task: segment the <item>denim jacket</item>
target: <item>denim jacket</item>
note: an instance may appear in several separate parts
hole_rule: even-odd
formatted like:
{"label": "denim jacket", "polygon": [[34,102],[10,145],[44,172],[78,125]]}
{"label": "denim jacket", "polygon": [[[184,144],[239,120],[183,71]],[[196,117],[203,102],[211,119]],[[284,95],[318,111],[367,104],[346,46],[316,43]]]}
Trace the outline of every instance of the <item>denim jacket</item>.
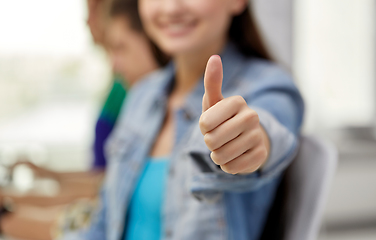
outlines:
{"label": "denim jacket", "polygon": [[[246,240],[257,240],[261,233],[282,173],[292,160],[298,147],[298,136],[303,114],[303,101],[289,74],[270,62],[260,59],[243,57],[233,45],[229,44],[221,55],[224,69],[222,90],[224,97],[240,95],[245,99],[249,106],[259,114],[260,123],[266,131],[270,140],[270,151],[267,163],[259,171],[245,175],[232,175],[224,172],[210,160],[210,152],[206,146],[198,125],[198,121],[202,110],[202,97],[204,93],[203,78],[187,98],[184,105],[175,112],[175,144],[172,151],[163,209],[163,240]],[[67,235],[65,239],[108,240],[122,240],[128,205],[146,159],[162,125],[166,112],[167,94],[173,85],[174,69],[173,64],[152,74],[135,85],[130,91],[118,123],[107,145],[107,154],[108,164],[104,186],[101,193],[101,205],[89,229],[77,234]]]}

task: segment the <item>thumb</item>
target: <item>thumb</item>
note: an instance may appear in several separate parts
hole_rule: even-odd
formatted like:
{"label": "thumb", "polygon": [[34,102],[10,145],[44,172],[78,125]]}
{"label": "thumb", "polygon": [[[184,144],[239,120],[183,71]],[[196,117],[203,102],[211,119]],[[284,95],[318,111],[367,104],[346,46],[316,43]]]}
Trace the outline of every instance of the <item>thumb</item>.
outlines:
{"label": "thumb", "polygon": [[223,99],[221,88],[222,88],[223,71],[222,62],[220,56],[216,55],[214,55],[209,58],[206,68],[204,79],[205,93],[203,99],[203,112],[217,103]]}

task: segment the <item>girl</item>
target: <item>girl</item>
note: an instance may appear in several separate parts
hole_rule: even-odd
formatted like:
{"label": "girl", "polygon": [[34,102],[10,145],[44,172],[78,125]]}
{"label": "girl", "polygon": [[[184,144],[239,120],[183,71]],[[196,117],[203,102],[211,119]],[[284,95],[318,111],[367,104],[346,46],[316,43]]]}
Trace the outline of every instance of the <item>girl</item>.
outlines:
{"label": "girl", "polygon": [[294,157],[298,144],[298,136],[303,114],[303,101],[290,76],[271,61],[250,14],[247,0],[138,0],[141,18],[146,32],[161,50],[172,56],[173,61],[166,68],[147,77],[132,88],[120,121],[108,145],[107,152],[110,162],[100,210],[97,219],[88,231],[80,236],[84,239],[132,240],[137,239],[215,240],[236,239],[259,239],[282,173]]}
{"label": "girl", "polygon": [[[145,75],[155,70],[160,67],[165,66],[167,62],[167,57],[158,50],[143,33],[142,27],[136,10],[137,4],[119,0],[101,0],[100,4],[97,9],[91,10],[95,13],[89,13],[88,23],[94,22],[98,24],[89,24],[94,40],[102,40],[101,44],[106,50],[110,58],[114,74],[113,86],[103,108],[96,125],[96,135],[94,146],[94,153],[95,160],[93,165],[95,169],[105,168],[106,164],[106,159],[104,153],[104,144],[116,123],[120,110],[127,93],[126,89],[131,87],[135,82],[139,80]],[[101,37],[94,35],[94,33],[103,33]],[[88,5],[90,8],[90,3],[94,0],[89,0]]]}
{"label": "girl", "polygon": [[98,188],[102,179],[102,171],[106,166],[107,159],[103,153],[103,146],[117,121],[117,117],[126,94],[123,84],[129,87],[148,73],[166,64],[167,60],[164,54],[157,50],[144,33],[137,12],[137,2],[130,2],[118,0],[88,0],[88,24],[95,42],[106,48],[110,56],[114,71],[117,75],[113,82],[113,85],[96,125],[93,168],[88,171],[76,172],[57,172],[36,166],[29,162],[20,162],[13,166],[24,164],[31,168],[38,177],[45,178],[51,178],[57,180],[61,186],[61,191],[53,197],[49,196],[32,194],[21,195],[6,191],[0,191],[0,199],[7,198],[6,204],[11,200],[17,210],[5,215],[5,207],[0,217],[0,230],[8,237],[26,239],[50,239],[64,231],[80,228],[87,225],[94,203],[93,198],[98,195]]}

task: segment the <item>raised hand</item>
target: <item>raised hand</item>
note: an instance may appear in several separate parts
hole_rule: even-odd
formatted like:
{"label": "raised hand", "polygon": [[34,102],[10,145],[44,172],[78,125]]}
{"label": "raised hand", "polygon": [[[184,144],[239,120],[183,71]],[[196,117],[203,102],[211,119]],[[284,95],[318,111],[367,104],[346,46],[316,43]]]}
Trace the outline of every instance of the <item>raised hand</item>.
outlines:
{"label": "raised hand", "polygon": [[217,55],[213,55],[208,61],[204,78],[205,92],[202,103],[202,114],[200,118],[199,125],[207,147],[212,151],[211,157],[215,164],[219,165],[223,171],[232,174],[251,173],[257,170],[267,159],[269,148],[269,140],[266,133],[259,123],[259,118],[257,113],[249,107],[243,97],[239,96],[233,96],[228,98],[224,98],[221,91],[223,74],[221,58]]}

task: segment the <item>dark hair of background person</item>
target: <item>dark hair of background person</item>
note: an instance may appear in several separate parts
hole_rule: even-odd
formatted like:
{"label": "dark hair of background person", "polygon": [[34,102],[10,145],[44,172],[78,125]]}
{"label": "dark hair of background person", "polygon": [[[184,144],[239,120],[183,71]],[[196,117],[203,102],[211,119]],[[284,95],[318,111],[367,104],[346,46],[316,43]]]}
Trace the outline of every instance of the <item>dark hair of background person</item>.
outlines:
{"label": "dark hair of background person", "polygon": [[272,57],[269,52],[263,40],[260,32],[257,26],[257,23],[252,13],[252,4],[250,3],[248,7],[241,14],[234,17],[230,26],[229,35],[230,39],[237,47],[240,52],[246,56],[252,56],[268,60],[273,61]]}
{"label": "dark hair of background person", "polygon": [[[140,18],[138,10],[138,0],[112,0],[109,4],[109,10],[108,8],[109,17],[117,17],[119,16],[127,18],[130,22],[131,28],[135,30],[144,34],[144,32]],[[159,65],[162,67],[166,65],[169,62],[170,58],[165,54],[149,39],[153,53],[153,54]]]}

